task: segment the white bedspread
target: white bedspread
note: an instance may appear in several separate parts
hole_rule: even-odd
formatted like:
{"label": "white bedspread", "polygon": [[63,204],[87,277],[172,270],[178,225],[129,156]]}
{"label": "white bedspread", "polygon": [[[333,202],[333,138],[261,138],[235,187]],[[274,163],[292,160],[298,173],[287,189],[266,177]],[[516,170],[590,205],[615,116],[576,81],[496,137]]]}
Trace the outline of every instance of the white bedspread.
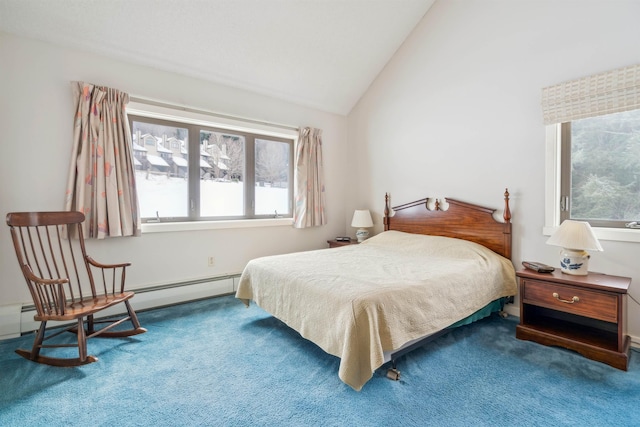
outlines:
{"label": "white bedspread", "polygon": [[330,354],[340,357],[339,378],[356,390],[360,390],[384,362],[383,352],[397,349],[407,342],[438,331],[468,316],[497,298],[516,294],[515,272],[511,261],[480,245],[462,240],[443,237],[418,235],[388,230],[357,245],[259,258],[250,261],[241,276],[236,295],[248,305],[251,300]]}

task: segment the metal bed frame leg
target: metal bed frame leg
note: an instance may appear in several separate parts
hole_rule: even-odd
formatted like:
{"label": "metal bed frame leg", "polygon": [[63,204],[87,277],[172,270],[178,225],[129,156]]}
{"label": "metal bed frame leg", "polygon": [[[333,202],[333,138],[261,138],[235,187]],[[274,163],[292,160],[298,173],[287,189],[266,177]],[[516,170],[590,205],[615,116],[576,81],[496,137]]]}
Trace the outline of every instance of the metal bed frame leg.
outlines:
{"label": "metal bed frame leg", "polygon": [[[389,379],[396,381],[400,380],[400,376],[401,372],[397,369],[397,362],[399,358],[408,353],[414,349],[434,340],[445,334],[451,330],[450,328],[445,328],[421,340],[414,343],[407,347],[392,354],[390,362],[391,364],[391,368],[387,369],[386,376]],[[502,309],[497,312],[501,318],[507,318],[508,314],[504,309],[504,303]],[[505,303],[513,303],[513,296],[511,296],[506,298]]]}
{"label": "metal bed frame leg", "polygon": [[392,380],[397,381],[400,379],[400,372],[397,368],[396,360],[392,359],[391,361],[392,367],[387,370],[386,376],[387,378]]}

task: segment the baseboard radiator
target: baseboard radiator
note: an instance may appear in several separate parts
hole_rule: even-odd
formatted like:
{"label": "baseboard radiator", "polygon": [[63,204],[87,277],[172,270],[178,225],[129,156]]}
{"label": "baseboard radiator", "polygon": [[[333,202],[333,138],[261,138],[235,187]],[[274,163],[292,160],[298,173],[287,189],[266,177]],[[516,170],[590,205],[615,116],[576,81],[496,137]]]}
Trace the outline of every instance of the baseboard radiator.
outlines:
{"label": "baseboard radiator", "polygon": [[[235,292],[240,275],[234,274],[167,284],[137,289],[133,289],[136,294],[131,303],[136,312],[173,305],[200,299],[231,294]],[[34,321],[35,308],[33,304],[13,304],[0,307],[0,339],[13,338],[37,330],[40,322]],[[120,304],[101,312],[101,318],[125,312],[124,305]],[[62,325],[63,323],[49,322],[48,326]]]}

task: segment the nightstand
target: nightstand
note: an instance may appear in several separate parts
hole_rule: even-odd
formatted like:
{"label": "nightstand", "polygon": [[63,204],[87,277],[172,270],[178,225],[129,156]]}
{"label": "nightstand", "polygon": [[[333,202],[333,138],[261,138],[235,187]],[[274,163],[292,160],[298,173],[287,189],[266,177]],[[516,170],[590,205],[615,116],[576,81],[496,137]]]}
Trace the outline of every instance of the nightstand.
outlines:
{"label": "nightstand", "polygon": [[358,244],[357,240],[343,241],[338,241],[334,239],[330,240],[326,242],[328,243],[330,248],[334,248],[344,246],[356,244]]}
{"label": "nightstand", "polygon": [[588,358],[602,362],[622,370],[627,370],[630,351],[630,339],[626,332],[626,296],[631,280],[630,278],[594,273],[584,276],[568,275],[557,270],[552,273],[538,273],[527,269],[518,271],[520,299],[520,323],[516,328],[516,337],[546,345],[563,347],[577,352]]}

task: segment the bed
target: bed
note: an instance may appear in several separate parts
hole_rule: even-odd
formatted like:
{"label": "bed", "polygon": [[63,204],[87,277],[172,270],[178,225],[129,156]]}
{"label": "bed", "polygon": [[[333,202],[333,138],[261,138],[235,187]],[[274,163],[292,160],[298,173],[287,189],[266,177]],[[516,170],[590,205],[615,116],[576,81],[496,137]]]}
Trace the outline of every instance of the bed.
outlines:
{"label": "bed", "polygon": [[357,245],[257,258],[247,264],[239,281],[236,296],[248,306],[252,301],[327,352],[340,358],[339,378],[358,392],[378,368],[409,350],[455,325],[467,323],[502,308],[503,300],[516,294],[515,272],[511,260],[511,213],[509,207],[509,193],[505,189],[504,198],[503,222],[494,219],[495,210],[451,199],[441,200],[427,198],[391,208],[389,194],[385,195],[384,231]]}

